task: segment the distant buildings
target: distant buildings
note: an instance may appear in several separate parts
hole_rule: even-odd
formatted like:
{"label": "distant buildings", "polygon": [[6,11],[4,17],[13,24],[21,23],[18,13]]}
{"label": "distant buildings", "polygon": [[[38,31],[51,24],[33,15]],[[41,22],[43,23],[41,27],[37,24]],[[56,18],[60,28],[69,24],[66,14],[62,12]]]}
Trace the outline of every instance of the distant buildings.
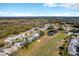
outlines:
{"label": "distant buildings", "polygon": [[69,31],[68,30],[68,35],[75,35],[79,36],[79,29],[73,29]]}

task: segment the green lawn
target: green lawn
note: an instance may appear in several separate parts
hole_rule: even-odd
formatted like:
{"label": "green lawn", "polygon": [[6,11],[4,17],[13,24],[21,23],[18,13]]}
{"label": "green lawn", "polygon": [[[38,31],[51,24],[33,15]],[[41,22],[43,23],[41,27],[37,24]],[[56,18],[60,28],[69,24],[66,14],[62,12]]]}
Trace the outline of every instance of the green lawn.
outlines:
{"label": "green lawn", "polygon": [[[51,56],[54,55],[55,56],[55,55],[59,55],[57,52],[59,51],[58,46],[59,45],[58,42],[60,42],[65,37],[65,34],[64,33],[57,33],[57,34],[55,34],[54,36],[48,36],[48,39],[49,37],[53,38],[50,40],[47,41],[47,43],[46,42],[39,42],[42,43],[39,45],[37,41],[32,42],[31,44],[29,44],[27,48],[26,48],[19,50],[16,55],[24,56],[23,55],[25,56],[25,55],[31,55],[31,56]],[[45,41],[45,39],[43,41]],[[31,52],[31,54],[29,54]],[[40,47],[40,46],[42,46]],[[46,39],[47,39],[47,38]],[[61,43],[60,43],[61,44]],[[32,52],[31,52],[32,51]]]}
{"label": "green lawn", "polygon": [[[60,40],[63,39],[66,35],[63,33],[59,33],[55,35],[54,35],[52,40],[50,41],[44,46],[40,48],[36,55],[39,56],[50,56],[55,55],[53,56],[58,55],[59,55],[57,51],[58,51],[58,44],[59,46],[58,42],[62,41]],[[60,43],[60,44],[61,44],[62,43]]]}

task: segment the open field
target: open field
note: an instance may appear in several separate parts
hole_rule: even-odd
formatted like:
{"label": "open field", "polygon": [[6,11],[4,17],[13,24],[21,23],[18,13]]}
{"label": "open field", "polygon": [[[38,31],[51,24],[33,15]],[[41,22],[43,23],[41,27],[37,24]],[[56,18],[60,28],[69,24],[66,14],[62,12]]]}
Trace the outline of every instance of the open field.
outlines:
{"label": "open field", "polygon": [[30,29],[36,26],[39,26],[39,24],[43,24],[45,21],[40,20],[42,21],[36,20],[30,20],[24,19],[26,20],[20,19],[21,20],[15,19],[15,20],[11,18],[12,19],[7,20],[9,19],[0,19],[0,39],[4,38],[12,34],[18,34],[25,31]]}
{"label": "open field", "polygon": [[52,56],[59,55],[58,53],[59,49],[58,47],[63,43],[60,44],[61,40],[65,37],[65,34],[63,33],[58,33],[53,36],[48,36],[46,35],[44,36],[39,39],[40,41],[41,42],[35,41],[31,43],[33,44],[28,44],[30,45],[26,48],[19,50],[16,54],[16,55],[23,56],[27,55],[34,56],[32,55],[37,56],[49,56],[54,55]]}

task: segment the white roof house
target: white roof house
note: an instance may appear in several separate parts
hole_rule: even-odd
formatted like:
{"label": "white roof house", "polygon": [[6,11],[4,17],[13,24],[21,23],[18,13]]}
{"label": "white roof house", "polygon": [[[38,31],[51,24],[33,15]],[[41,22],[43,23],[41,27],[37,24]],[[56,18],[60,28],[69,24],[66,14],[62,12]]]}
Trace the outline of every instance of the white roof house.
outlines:
{"label": "white roof house", "polygon": [[0,56],[10,56],[4,52],[0,52]]}
{"label": "white roof house", "polygon": [[29,43],[36,39],[40,36],[39,33],[33,33],[32,35],[28,37],[28,41]]}
{"label": "white roof house", "polygon": [[28,37],[28,43],[31,43],[33,39],[32,37]]}
{"label": "white roof house", "polygon": [[23,39],[25,37],[25,33],[17,35],[16,35],[12,37],[9,37],[5,39],[5,42],[7,42],[11,44],[12,44],[13,41],[14,43],[17,38]]}
{"label": "white roof house", "polygon": [[[33,28],[25,32],[18,35],[15,35],[11,37],[9,37],[5,39],[5,44],[7,42],[13,45],[9,48],[6,48],[1,51],[4,51],[6,53],[11,54],[19,49],[18,48],[18,47],[21,48],[25,45],[23,44],[31,43],[31,42],[39,37],[40,37],[39,30],[41,29],[42,30],[46,30],[47,28],[47,26],[40,28],[38,27],[36,31],[35,28]],[[30,35],[25,35],[27,34],[32,34]]]}
{"label": "white roof house", "polygon": [[72,35],[74,33],[72,32],[68,32],[68,35]]}
{"label": "white roof house", "polygon": [[52,24],[47,23],[49,24],[46,24],[43,26],[48,27]]}
{"label": "white roof house", "polygon": [[39,30],[44,31],[51,25],[49,24],[45,24],[44,27],[40,28],[39,29]]}
{"label": "white roof house", "polygon": [[19,47],[13,46],[10,48],[6,48],[1,51],[3,51],[8,54],[11,54],[19,49],[17,48]]}
{"label": "white roof house", "polygon": [[39,30],[44,31],[48,28],[43,27],[41,28],[39,28]]}
{"label": "white roof house", "polygon": [[23,42],[18,42],[13,45],[16,46],[20,48],[21,48],[25,45],[24,44]]}
{"label": "white roof house", "polygon": [[79,52],[77,52],[77,46],[79,46],[79,38],[75,38],[70,40],[72,41],[69,43],[68,49],[68,53],[71,55],[77,55]]}
{"label": "white roof house", "polygon": [[79,35],[79,31],[78,33],[74,33],[74,35]]}
{"label": "white roof house", "polygon": [[34,38],[38,38],[40,36],[39,33],[36,33],[31,36]]}

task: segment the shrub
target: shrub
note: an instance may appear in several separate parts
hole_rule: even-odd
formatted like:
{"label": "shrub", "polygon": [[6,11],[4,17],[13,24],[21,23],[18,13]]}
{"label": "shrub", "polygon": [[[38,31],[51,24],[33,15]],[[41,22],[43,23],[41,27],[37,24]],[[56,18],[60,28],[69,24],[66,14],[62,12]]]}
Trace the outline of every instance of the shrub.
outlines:
{"label": "shrub", "polygon": [[41,36],[43,36],[45,34],[44,31],[40,31],[39,34]]}
{"label": "shrub", "polygon": [[0,39],[0,47],[3,47],[4,45],[4,43],[2,39]]}

